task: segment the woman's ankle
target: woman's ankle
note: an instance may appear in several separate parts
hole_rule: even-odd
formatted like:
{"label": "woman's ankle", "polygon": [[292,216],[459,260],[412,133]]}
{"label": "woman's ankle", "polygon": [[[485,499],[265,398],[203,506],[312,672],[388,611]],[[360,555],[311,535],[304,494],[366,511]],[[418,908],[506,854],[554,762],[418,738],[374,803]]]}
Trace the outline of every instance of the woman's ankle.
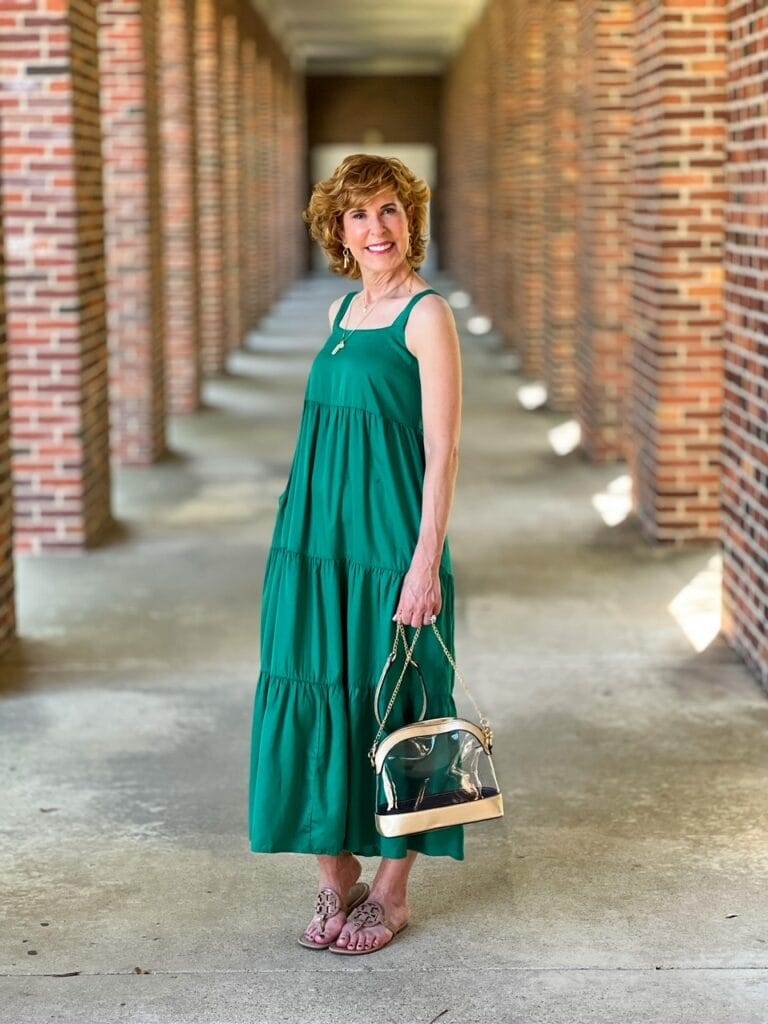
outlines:
{"label": "woman's ankle", "polygon": [[356,857],[348,851],[344,851],[336,857],[325,857],[319,860],[321,885],[328,885],[335,888],[348,883],[350,879],[355,880],[360,875],[362,868]]}

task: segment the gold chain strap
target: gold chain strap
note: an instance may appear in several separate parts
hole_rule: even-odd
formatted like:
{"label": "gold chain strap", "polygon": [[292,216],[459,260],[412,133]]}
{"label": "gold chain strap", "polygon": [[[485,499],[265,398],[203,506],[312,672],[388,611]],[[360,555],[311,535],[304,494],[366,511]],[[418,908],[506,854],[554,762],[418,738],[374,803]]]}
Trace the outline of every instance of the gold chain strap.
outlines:
{"label": "gold chain strap", "polygon": [[[396,656],[398,641],[401,631],[403,635],[403,643],[406,653],[404,665],[376,734],[372,745],[369,751],[369,761],[375,766],[375,752],[386,721],[393,706],[408,665],[410,661],[422,627],[416,627],[413,643],[409,651],[403,624],[398,621],[392,650],[388,656],[380,677],[380,683]],[[486,738],[489,750],[492,748],[493,734],[489,721],[482,713],[467,686],[440,634],[434,621],[431,625],[446,656],[459,679],[465,692],[473,704],[482,730]]]}

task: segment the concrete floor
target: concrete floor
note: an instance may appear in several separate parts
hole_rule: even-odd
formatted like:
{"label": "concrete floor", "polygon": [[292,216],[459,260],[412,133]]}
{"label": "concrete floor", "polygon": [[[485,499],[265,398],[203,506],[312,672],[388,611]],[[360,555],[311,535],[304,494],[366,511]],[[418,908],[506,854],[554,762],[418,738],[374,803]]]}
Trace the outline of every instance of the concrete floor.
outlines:
{"label": "concrete floor", "polygon": [[[632,519],[607,527],[594,507],[623,467],[590,467],[578,453],[555,455],[547,433],[567,417],[522,409],[515,396],[521,383],[491,344],[463,333],[465,395],[461,469],[449,532],[457,579],[457,662],[496,726],[496,766],[506,795],[505,819],[467,828],[467,860],[419,860],[412,875],[413,924],[387,951],[348,961],[300,948],[294,939],[313,912],[314,861],[299,855],[253,855],[248,848],[246,814],[250,712],[258,662],[259,591],[278,497],[287,476],[309,362],[325,334],[325,309],[345,283],[321,277],[297,285],[231,363],[231,374],[206,384],[204,412],[171,422],[172,456],[150,469],[121,470],[116,476],[115,514],[122,524],[109,543],[84,555],[22,558],[18,567],[20,644],[0,661],[2,954],[0,1020],[9,1024],[141,1022],[145,1024],[462,1022],[747,1024],[768,1021],[768,743],[768,699],[732,652],[719,640],[698,654],[668,605],[706,567],[716,549],[654,550],[642,540]],[[702,611],[695,594],[685,615]]]}

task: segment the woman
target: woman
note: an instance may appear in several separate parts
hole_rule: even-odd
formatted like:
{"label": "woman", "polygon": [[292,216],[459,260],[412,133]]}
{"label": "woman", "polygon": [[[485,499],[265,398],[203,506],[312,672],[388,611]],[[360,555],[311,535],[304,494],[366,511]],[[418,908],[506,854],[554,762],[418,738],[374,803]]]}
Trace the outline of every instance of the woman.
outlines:
{"label": "woman", "polygon": [[[254,699],[249,804],[250,846],[254,852],[290,851],[317,854],[321,876],[315,914],[299,941],[310,948],[356,955],[381,949],[409,922],[408,877],[417,853],[464,859],[462,825],[396,838],[381,837],[375,827],[375,775],[366,756],[377,730],[372,697],[397,626],[423,627],[414,654],[429,692],[425,717],[454,716],[453,672],[430,625],[434,621],[449,649],[453,649],[453,578],[447,530],[458,467],[462,383],[459,342],[450,305],[417,273],[425,257],[429,187],[398,159],[356,153],[346,158],[328,179],[317,183],[303,217],[337,274],[362,281],[362,287],[334,301],[329,310],[330,335],[312,363],[288,483],[277,501],[276,522],[264,574],[261,621],[261,666]],[[386,724],[388,732],[419,717],[423,696],[411,664]],[[359,882],[360,856],[382,857],[371,886]],[[395,661],[379,707],[382,714],[403,665]]]}

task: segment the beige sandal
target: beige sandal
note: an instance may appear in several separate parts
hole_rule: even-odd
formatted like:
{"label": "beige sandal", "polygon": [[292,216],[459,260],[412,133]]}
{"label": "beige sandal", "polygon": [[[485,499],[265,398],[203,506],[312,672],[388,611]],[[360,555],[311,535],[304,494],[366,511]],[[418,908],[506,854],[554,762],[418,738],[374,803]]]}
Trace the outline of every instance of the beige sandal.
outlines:
{"label": "beige sandal", "polygon": [[361,949],[352,949],[332,943],[328,946],[331,952],[346,955],[361,955],[379,951],[391,943],[397,934],[407,927],[407,921],[397,927],[388,920],[384,906],[378,901],[370,898],[357,907],[347,918],[347,922],[361,927],[382,924],[393,933],[390,939],[375,946]]}
{"label": "beige sandal", "polygon": [[[321,935],[328,920],[342,910],[348,913],[359,906],[368,896],[370,889],[368,883],[358,882],[353,885],[348,892],[346,909],[342,904],[341,895],[331,887],[324,887],[318,892],[316,902],[316,913],[322,914],[322,922]],[[326,942],[319,942],[307,937],[306,931],[298,938],[298,942],[306,948],[323,950],[329,947],[336,939],[332,939]]]}

